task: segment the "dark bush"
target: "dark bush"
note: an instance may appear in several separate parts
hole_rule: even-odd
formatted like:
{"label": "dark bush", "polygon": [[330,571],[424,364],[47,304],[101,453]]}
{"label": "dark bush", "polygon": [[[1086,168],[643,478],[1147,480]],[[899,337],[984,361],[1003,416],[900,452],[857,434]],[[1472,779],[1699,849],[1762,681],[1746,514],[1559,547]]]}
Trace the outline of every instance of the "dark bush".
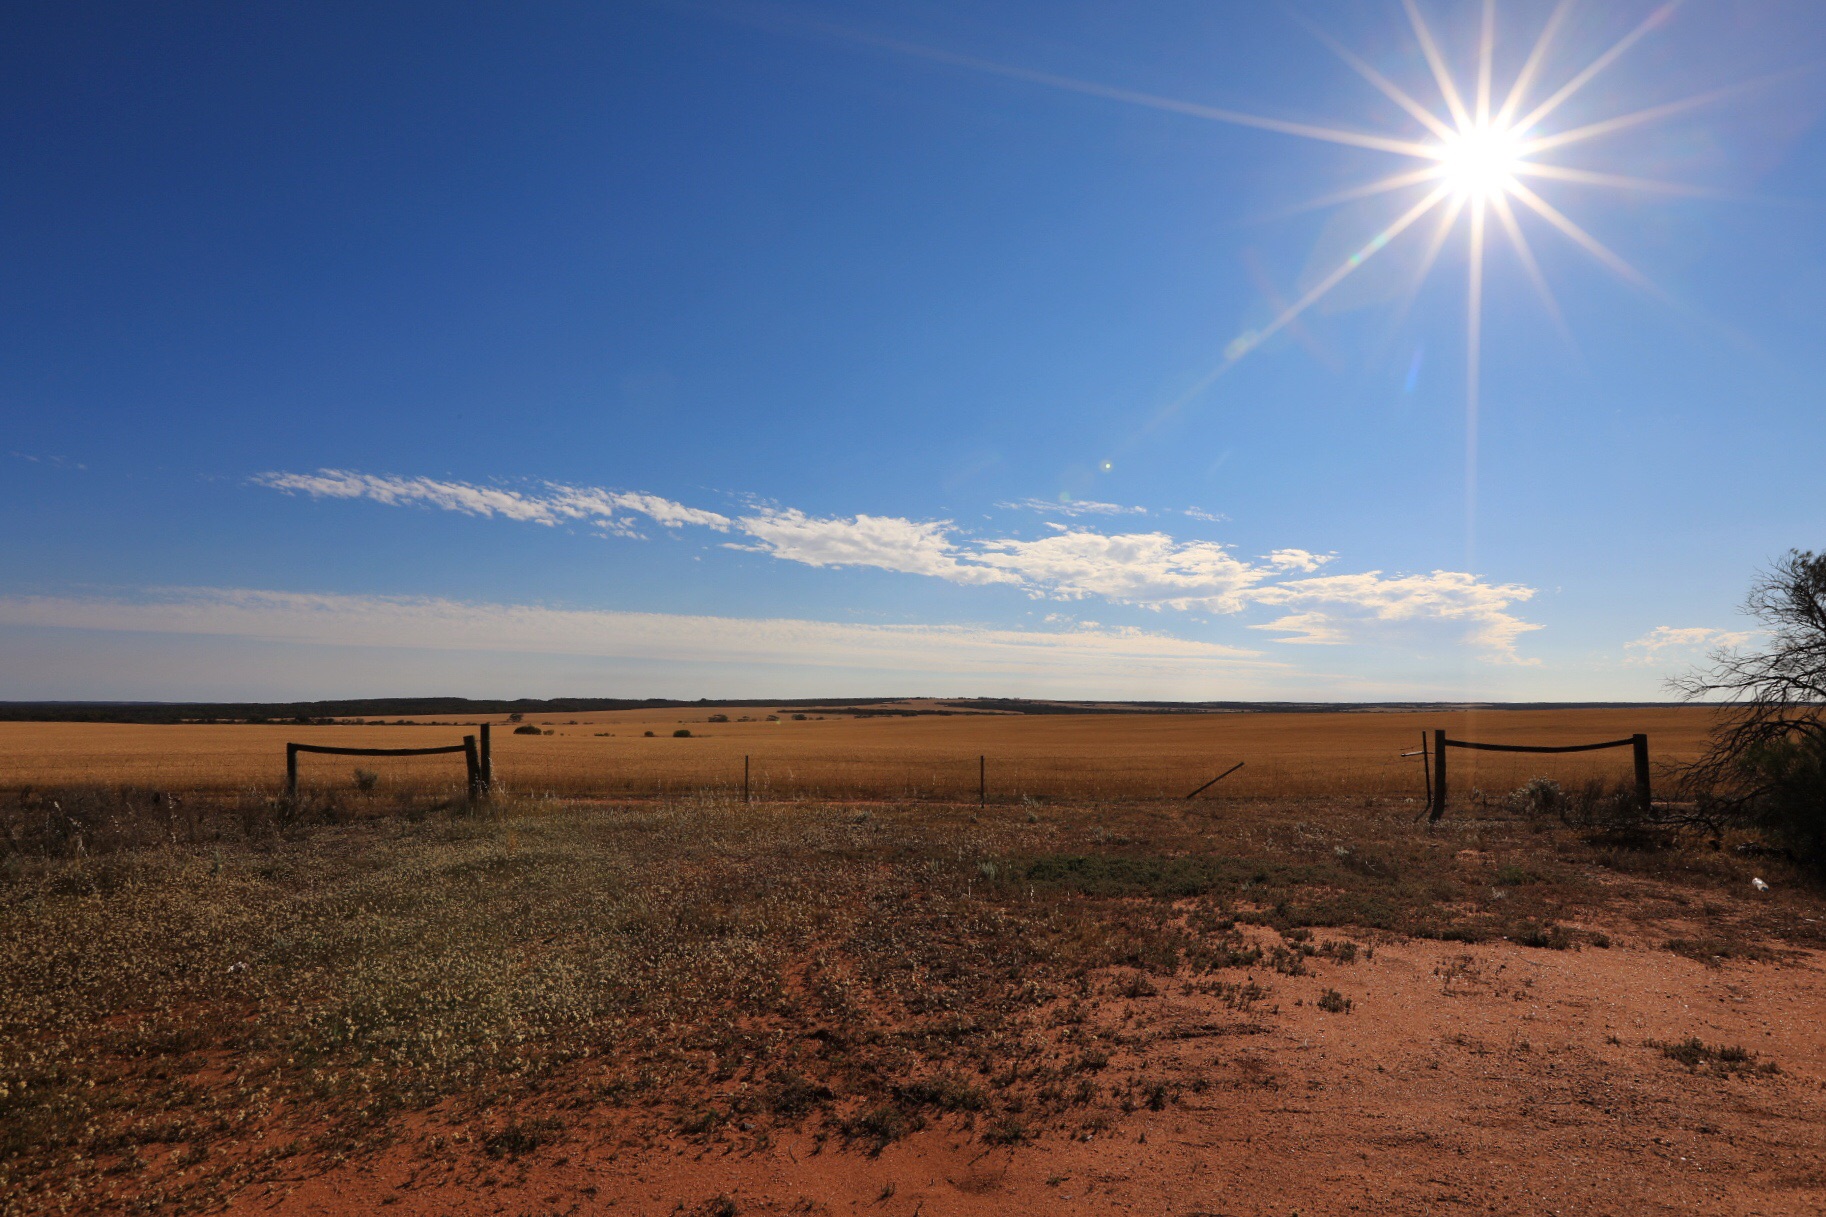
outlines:
{"label": "dark bush", "polygon": [[542,734],[541,729],[537,726],[533,724],[525,724],[520,726],[515,727],[512,733],[518,735],[538,735]]}

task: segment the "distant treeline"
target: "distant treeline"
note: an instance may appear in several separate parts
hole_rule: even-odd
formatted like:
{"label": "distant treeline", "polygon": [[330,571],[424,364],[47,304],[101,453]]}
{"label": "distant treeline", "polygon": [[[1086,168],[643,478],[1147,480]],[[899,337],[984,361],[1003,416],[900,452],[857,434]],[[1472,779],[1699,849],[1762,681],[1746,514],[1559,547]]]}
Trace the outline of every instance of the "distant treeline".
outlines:
{"label": "distant treeline", "polygon": [[873,704],[881,699],[701,700],[590,698],[487,700],[452,697],[386,698],[267,703],[0,702],[0,721],[43,721],[124,723],[247,722],[313,722],[375,717],[416,718],[432,716],[475,717],[514,714],[566,714],[639,709],[694,709],[711,705],[739,707],[811,706],[828,707]]}
{"label": "distant treeline", "polygon": [[[1499,703],[1393,702],[1362,703],[1210,701],[1079,702],[998,698],[962,699],[853,698],[845,699],[648,699],[586,698],[485,700],[437,696],[433,698],[383,698],[267,703],[0,702],[0,721],[38,721],[167,724],[204,722],[323,723],[352,718],[474,718],[512,714],[541,715],[651,709],[692,710],[710,707],[790,709],[813,713],[877,716],[945,715],[974,712],[997,712],[1030,715],[1106,713],[1225,713],[1378,711],[1527,710],[1652,707],[1671,704],[1654,702],[1555,702]],[[920,702],[917,709],[895,703]]]}

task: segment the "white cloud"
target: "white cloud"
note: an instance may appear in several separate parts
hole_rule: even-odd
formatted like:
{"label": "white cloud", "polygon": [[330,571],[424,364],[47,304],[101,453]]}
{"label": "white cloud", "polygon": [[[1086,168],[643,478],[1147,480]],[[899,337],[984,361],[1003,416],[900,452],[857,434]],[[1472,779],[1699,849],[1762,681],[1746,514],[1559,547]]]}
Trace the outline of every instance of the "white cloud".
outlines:
{"label": "white cloud", "polygon": [[289,493],[302,493],[316,498],[367,499],[390,505],[421,505],[468,514],[550,526],[579,520],[612,526],[626,524],[620,513],[640,514],[670,528],[688,524],[727,531],[731,521],[719,513],[692,508],[651,494],[549,484],[544,494],[527,494],[507,489],[419,477],[382,476],[327,469],[311,474],[271,472],[254,477],[255,483]]}
{"label": "white cloud", "polygon": [[1214,541],[1181,543],[1163,533],[1107,535],[1083,530],[1072,530],[1033,540],[1005,539],[978,542],[975,560],[1011,575],[1034,592],[1063,599],[1080,599],[1090,596],[1151,608],[1200,609],[1224,613],[1240,611],[1245,602],[1241,594],[1271,573],[1236,558]]}
{"label": "white cloud", "polygon": [[1296,548],[1285,548],[1272,551],[1262,559],[1278,570],[1294,570],[1310,572],[1331,561],[1335,555],[1317,555],[1305,550]]}
{"label": "white cloud", "polygon": [[1248,627],[1256,630],[1282,632],[1290,635],[1275,641],[1292,644],[1338,645],[1347,641],[1346,633],[1326,614],[1314,612],[1284,615],[1271,622],[1252,625]]}
{"label": "white cloud", "polygon": [[1628,657],[1628,662],[1647,666],[1693,659],[1712,649],[1742,646],[1759,636],[1756,631],[1729,631],[1707,627],[1682,627],[1658,626],[1639,638],[1625,644],[1625,650],[1636,653]]}
{"label": "white cloud", "polygon": [[1511,605],[1532,598],[1535,590],[1520,584],[1486,584],[1479,576],[1464,572],[1436,571],[1423,575],[1384,576],[1379,570],[1355,574],[1293,579],[1256,589],[1249,598],[1258,604],[1308,609],[1301,629],[1310,631],[1321,626],[1312,616],[1321,605],[1329,608],[1323,628],[1343,632],[1352,621],[1393,623],[1435,621],[1458,623],[1465,627],[1464,641],[1493,659],[1515,663],[1526,663],[1516,652],[1515,643],[1523,634],[1541,628],[1510,613]]}
{"label": "white cloud", "polygon": [[1230,673],[1278,671],[1282,666],[1250,650],[1129,629],[1028,631],[957,626],[855,624],[782,618],[760,619],[561,609],[412,597],[380,597],[208,588],[165,590],[142,599],[0,596],[0,625],[233,637],[291,644],[533,654],[907,672],[1056,678],[1060,686],[1080,677],[1100,682],[1154,679],[1213,680]]}
{"label": "white cloud", "polygon": [[930,576],[965,584],[1012,583],[1016,577],[1004,572],[960,561],[959,553],[949,537],[950,521],[916,522],[902,518],[861,515],[851,518],[815,518],[795,509],[770,509],[737,520],[740,529],[758,542],[755,546],[734,546],[813,566],[862,566]]}
{"label": "white cloud", "polygon": [[[255,479],[259,484],[291,493],[424,506],[548,525],[581,520],[611,531],[630,533],[634,516],[675,528],[698,526],[745,536],[728,546],[820,568],[867,567],[973,585],[1005,584],[1037,598],[1071,601],[1092,598],[1149,609],[1241,614],[1261,606],[1285,611],[1278,619],[1251,627],[1285,634],[1283,642],[1336,644],[1364,640],[1405,623],[1449,624],[1460,642],[1498,662],[1524,663],[1515,646],[1521,636],[1540,627],[1517,616],[1512,607],[1534,596],[1532,587],[1490,583],[1468,572],[1314,574],[1336,557],[1290,546],[1247,561],[1216,541],[1180,541],[1162,531],[1109,534],[1080,523],[1045,522],[1051,534],[1034,539],[968,536],[950,521],[884,516],[816,517],[794,508],[758,507],[736,519],[644,493],[555,485],[538,494],[455,482],[324,470],[312,475],[273,473]],[[1075,514],[1142,510],[1095,503],[1055,504],[1029,499],[1023,505]],[[1186,514],[1206,521],[1220,518],[1188,508]]]}
{"label": "white cloud", "polygon": [[1208,512],[1198,508],[1187,508],[1181,513],[1190,518],[1211,523],[1228,523],[1231,518],[1224,514]]}
{"label": "white cloud", "polygon": [[1147,508],[1139,506],[1128,506],[1092,500],[1065,499],[1056,501],[1032,497],[1016,501],[997,503],[998,507],[1013,510],[1026,510],[1074,517],[1084,515],[1098,515],[1147,514]]}

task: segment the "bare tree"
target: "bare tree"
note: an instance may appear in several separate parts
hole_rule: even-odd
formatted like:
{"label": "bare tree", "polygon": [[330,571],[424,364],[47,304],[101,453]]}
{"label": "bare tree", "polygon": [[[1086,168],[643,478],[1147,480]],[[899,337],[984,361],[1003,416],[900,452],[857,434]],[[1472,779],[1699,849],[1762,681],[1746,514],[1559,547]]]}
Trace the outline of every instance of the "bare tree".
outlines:
{"label": "bare tree", "polygon": [[1765,571],[1751,589],[1743,608],[1765,628],[1758,646],[1720,648],[1709,655],[1709,666],[1669,682],[1686,700],[1718,700],[1727,708],[1705,753],[1684,771],[1685,785],[1703,803],[1726,815],[1748,815],[1811,852],[1826,842],[1826,621],[1826,554],[1792,550]]}

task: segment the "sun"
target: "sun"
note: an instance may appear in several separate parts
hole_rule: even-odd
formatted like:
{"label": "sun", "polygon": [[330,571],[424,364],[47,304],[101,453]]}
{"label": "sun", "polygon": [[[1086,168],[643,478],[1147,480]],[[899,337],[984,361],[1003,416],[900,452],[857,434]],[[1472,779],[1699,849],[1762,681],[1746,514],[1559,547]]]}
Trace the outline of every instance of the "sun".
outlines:
{"label": "sun", "polygon": [[1307,203],[1301,210],[1384,196],[1403,200],[1394,219],[1329,270],[1265,324],[1247,329],[1224,346],[1217,366],[1155,412],[1142,433],[1151,432],[1384,251],[1403,242],[1418,255],[1408,299],[1430,275],[1448,241],[1462,234],[1466,266],[1465,359],[1467,503],[1474,499],[1486,262],[1493,244],[1504,240],[1548,313],[1566,336],[1571,335],[1526,230],[1569,242],[1628,283],[1666,300],[1666,294],[1546,197],[1555,183],[1592,189],[1696,197],[1729,197],[1692,186],[1562,164],[1555,154],[1582,145],[1592,145],[1742,92],[1755,80],[1567,126],[1559,125],[1566,104],[1675,15],[1683,0],[1663,0],[1617,41],[1564,76],[1555,73],[1551,54],[1579,0],[1557,0],[1505,89],[1495,79],[1498,0],[1481,0],[1479,35],[1470,72],[1455,73],[1415,0],[1399,0],[1431,78],[1431,89],[1407,90],[1309,21],[1302,22],[1362,79],[1405,113],[1413,125],[1406,132],[1356,130],[1258,115],[1019,67],[887,39],[867,39],[876,45],[1025,82],[1211,121],[1392,155],[1407,162],[1395,172]]}
{"label": "sun", "polygon": [[1439,180],[1447,185],[1455,199],[1476,204],[1487,204],[1497,197],[1511,195],[1519,182],[1518,175],[1525,171],[1524,144],[1518,132],[1510,126],[1487,122],[1454,133],[1436,146]]}

